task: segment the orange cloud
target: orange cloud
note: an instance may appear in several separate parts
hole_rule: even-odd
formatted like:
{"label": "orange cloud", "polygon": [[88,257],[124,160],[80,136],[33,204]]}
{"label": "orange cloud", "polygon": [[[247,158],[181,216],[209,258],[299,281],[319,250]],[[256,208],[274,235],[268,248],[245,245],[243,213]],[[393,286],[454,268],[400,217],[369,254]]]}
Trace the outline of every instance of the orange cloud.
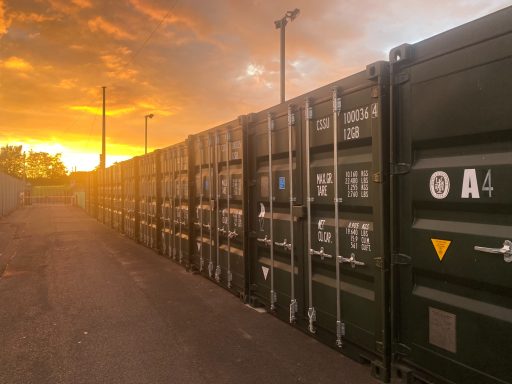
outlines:
{"label": "orange cloud", "polygon": [[0,37],[7,32],[9,26],[8,22],[5,18],[5,13],[4,6],[5,8],[4,1],[2,0],[0,0]]}
{"label": "orange cloud", "polygon": [[[70,106],[69,109],[72,110],[76,111],[80,111],[95,115],[102,115],[102,108],[98,107],[88,106]],[[128,107],[124,108],[120,108],[116,109],[108,108],[106,111],[106,115],[109,116],[118,116],[125,115],[134,111],[136,109],[133,107]]]}
{"label": "orange cloud", "polygon": [[41,23],[47,21],[52,21],[57,20],[60,18],[56,16],[45,15],[32,12],[33,13],[15,12],[10,15],[12,19],[22,22],[26,22]]}
{"label": "orange cloud", "polygon": [[[121,56],[113,54],[108,54],[100,56],[102,61],[109,71],[107,73],[109,77],[125,80],[133,79],[138,73],[136,70],[127,67],[129,64],[128,60]],[[120,48],[120,49],[116,51],[122,54],[127,55],[131,52],[127,49]]]}
{"label": "orange cloud", "polygon": [[77,13],[81,10],[85,8],[92,8],[92,3],[88,0],[47,0],[52,9],[60,13],[68,15],[72,15]]}
{"label": "orange cloud", "polygon": [[87,24],[88,24],[89,28],[92,32],[96,32],[101,31],[117,39],[123,40],[124,39],[129,40],[133,40],[135,37],[131,34],[109,22],[104,19],[100,16],[97,16],[96,18],[89,20]]}
{"label": "orange cloud", "polygon": [[80,8],[91,8],[92,6],[92,4],[90,0],[71,0],[73,1],[71,2]]}
{"label": "orange cloud", "polygon": [[21,58],[15,56],[11,56],[6,60],[1,62],[2,66],[7,69],[24,72],[31,71],[33,70],[33,66],[27,61]]}
{"label": "orange cloud", "polygon": [[56,86],[56,87],[67,90],[75,88],[77,84],[77,79],[62,79]]}

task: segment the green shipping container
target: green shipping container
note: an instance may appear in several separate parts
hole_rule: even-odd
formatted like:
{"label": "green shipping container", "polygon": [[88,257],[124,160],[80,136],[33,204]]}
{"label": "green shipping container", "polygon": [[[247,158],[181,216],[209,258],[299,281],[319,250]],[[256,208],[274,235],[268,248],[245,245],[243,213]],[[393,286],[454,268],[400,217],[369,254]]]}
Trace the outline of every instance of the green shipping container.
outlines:
{"label": "green shipping container", "polygon": [[512,7],[413,45],[404,45],[392,50],[390,56],[394,85],[392,90],[393,116],[393,222],[392,226],[393,294],[393,381],[401,383],[512,383],[512,237]]}

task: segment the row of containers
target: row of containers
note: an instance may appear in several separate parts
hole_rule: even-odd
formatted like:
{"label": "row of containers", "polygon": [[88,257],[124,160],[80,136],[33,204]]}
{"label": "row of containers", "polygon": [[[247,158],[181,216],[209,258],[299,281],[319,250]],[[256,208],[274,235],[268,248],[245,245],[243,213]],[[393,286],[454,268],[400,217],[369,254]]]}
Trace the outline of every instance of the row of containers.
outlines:
{"label": "row of containers", "polygon": [[512,245],[512,38],[512,7],[413,45],[403,45],[391,51],[390,61],[370,64],[366,70],[266,110],[241,117],[212,129],[190,136],[183,142],[90,174],[87,209],[94,217],[222,286],[254,306],[260,306],[358,361],[369,363],[373,375],[385,382],[417,383],[512,383]]}

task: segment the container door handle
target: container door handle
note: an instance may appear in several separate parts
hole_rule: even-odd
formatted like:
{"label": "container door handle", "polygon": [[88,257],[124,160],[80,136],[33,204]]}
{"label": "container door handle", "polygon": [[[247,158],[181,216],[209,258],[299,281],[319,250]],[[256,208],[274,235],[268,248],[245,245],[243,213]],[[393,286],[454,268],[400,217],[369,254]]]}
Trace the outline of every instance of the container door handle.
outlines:
{"label": "container door handle", "polygon": [[311,255],[315,255],[320,256],[322,260],[325,258],[332,258],[332,255],[328,254],[324,252],[324,248],[322,246],[319,251],[318,251],[311,249],[310,248],[309,252]]}
{"label": "container door handle", "polygon": [[508,240],[505,240],[503,244],[502,248],[490,248],[486,247],[474,246],[474,250],[493,254],[499,254],[504,256],[504,261],[508,263],[512,262],[512,241]]}
{"label": "container door handle", "polygon": [[292,247],[292,244],[287,242],[287,239],[284,239],[283,242],[274,242],[275,245],[281,247],[282,247],[287,250],[291,251]]}
{"label": "container door handle", "polygon": [[352,268],[354,268],[357,266],[365,266],[365,263],[360,261],[356,260],[355,255],[352,253],[349,259],[341,256],[338,256],[338,261],[341,263],[350,263]]}
{"label": "container door handle", "polygon": [[266,234],[264,238],[257,238],[257,241],[265,244],[266,245],[270,245],[272,243],[271,238],[270,240]]}

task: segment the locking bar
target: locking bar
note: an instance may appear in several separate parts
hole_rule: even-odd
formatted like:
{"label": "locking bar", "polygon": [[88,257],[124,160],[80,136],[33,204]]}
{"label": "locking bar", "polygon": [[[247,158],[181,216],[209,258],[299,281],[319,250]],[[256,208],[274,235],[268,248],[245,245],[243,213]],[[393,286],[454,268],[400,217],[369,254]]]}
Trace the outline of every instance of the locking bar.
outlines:
{"label": "locking bar", "polygon": [[215,174],[217,178],[216,187],[216,225],[217,229],[216,234],[216,245],[217,243],[216,252],[216,260],[215,281],[220,282],[221,269],[220,264],[220,225],[219,216],[220,206],[219,175],[219,140],[219,135],[216,130],[215,135],[215,147],[214,156]]}
{"label": "locking bar", "polygon": [[232,275],[231,268],[231,232],[231,213],[230,208],[231,186],[230,164],[231,150],[231,135],[229,131],[226,134],[226,142],[227,140],[226,149],[227,153],[226,154],[227,181],[227,228],[227,271],[228,279],[227,284],[228,288],[231,288]]}
{"label": "locking bar", "polygon": [[313,117],[313,110],[310,104],[310,100],[306,98],[305,105],[306,152],[306,179],[307,201],[307,241],[308,257],[307,261],[308,271],[308,316],[309,322],[308,329],[310,333],[316,333],[316,329],[315,325],[316,319],[316,311],[314,307],[313,300],[312,262],[312,244],[311,227],[312,223],[311,218],[311,203],[313,199],[311,195],[311,183],[310,170],[311,166],[310,155],[310,139],[311,121]]}
{"label": "locking bar", "polygon": [[[333,156],[334,178],[334,210],[335,218],[334,216],[335,242],[335,255],[338,256],[340,252],[339,235],[339,204],[342,200],[339,198],[338,183],[338,116],[341,111],[341,98],[338,97],[338,92],[335,87],[332,92],[333,110]],[[336,312],[337,324],[341,324],[341,306],[340,299],[341,301],[340,284],[340,267],[339,263],[335,263],[336,275]],[[337,332],[336,344],[340,349],[343,344],[340,332]]]}
{"label": "locking bar", "polygon": [[179,154],[179,181],[180,179],[179,187],[179,204],[180,208],[179,225],[179,235],[180,233],[179,242],[179,261],[180,265],[182,263],[183,255],[183,251],[182,246],[183,240],[182,235],[183,215],[182,196],[183,188],[182,184],[183,158],[182,148],[178,148]]}
{"label": "locking bar", "polygon": [[210,246],[209,259],[209,263],[208,267],[209,277],[212,278],[213,274],[213,240],[212,238],[213,234],[211,230],[211,225],[213,221],[213,199],[212,176],[212,148],[213,142],[212,144],[211,134],[208,134],[208,181],[209,203],[209,223],[204,226],[209,229]]}
{"label": "locking bar", "polygon": [[272,172],[273,174],[272,165],[272,132],[274,128],[274,121],[270,112],[267,116],[268,130],[268,168],[269,190],[270,221],[270,244],[269,242],[270,250],[271,264],[270,273],[271,285],[270,304],[270,308],[272,311],[275,310],[275,304],[277,301],[277,296],[274,290],[274,252],[273,229],[273,181]]}
{"label": "locking bar", "polygon": [[[294,237],[293,207],[294,198],[293,191],[293,154],[292,131],[293,127],[295,124],[295,117],[292,106],[288,105],[288,148],[289,152],[288,156],[289,176],[289,209],[290,217],[289,221],[290,229],[290,242],[288,245],[286,239],[281,244],[282,247],[290,251],[291,276],[290,278],[291,282],[290,309],[290,323],[295,322],[295,315],[297,311],[297,302],[295,298],[295,270]],[[274,244],[278,245],[280,244],[276,243]]]}
{"label": "locking bar", "polygon": [[173,228],[172,232],[173,238],[173,243],[172,258],[176,261],[177,249],[176,243],[177,239],[176,233],[177,209],[176,205],[177,191],[176,173],[177,165],[177,158],[176,153],[177,149],[175,148],[172,152],[172,165],[171,174],[174,182],[174,186],[172,188],[172,216]]}
{"label": "locking bar", "polygon": [[[199,211],[200,217],[199,223],[200,227],[200,234],[201,242],[203,242],[203,191],[203,173],[204,151],[204,146],[201,137],[198,137],[198,141],[200,148],[200,162],[199,166],[200,182],[200,207]],[[203,254],[203,247],[201,244],[200,251],[200,272],[202,272],[204,263]],[[191,155],[193,154],[189,154],[189,156]]]}

